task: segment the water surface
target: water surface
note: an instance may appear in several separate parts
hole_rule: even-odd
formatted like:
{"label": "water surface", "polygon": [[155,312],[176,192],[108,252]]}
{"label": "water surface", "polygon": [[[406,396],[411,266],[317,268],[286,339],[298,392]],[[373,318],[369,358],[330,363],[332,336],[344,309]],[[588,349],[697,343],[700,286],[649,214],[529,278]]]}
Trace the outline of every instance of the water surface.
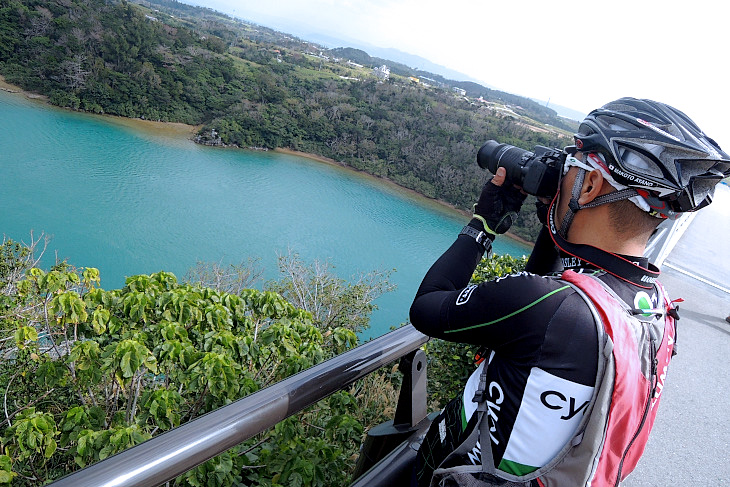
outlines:
{"label": "water surface", "polygon": [[[346,278],[375,269],[397,269],[391,278],[398,290],[379,298],[368,336],[377,336],[407,320],[408,309],[417,288],[429,265],[451,244],[466,218],[451,210],[370,177],[346,169],[287,154],[201,147],[172,130],[151,130],[152,126],[58,109],[0,91],[0,232],[12,239],[29,241],[31,231],[53,236],[48,252],[77,266],[99,267],[104,289],[123,287],[125,276],[167,270],[181,277],[199,261],[241,262],[251,257],[258,258],[268,280],[277,277],[276,256],[294,250],[306,262],[317,260],[330,262],[339,276]],[[522,255],[529,250],[518,243],[501,237],[495,244],[495,252]]]}

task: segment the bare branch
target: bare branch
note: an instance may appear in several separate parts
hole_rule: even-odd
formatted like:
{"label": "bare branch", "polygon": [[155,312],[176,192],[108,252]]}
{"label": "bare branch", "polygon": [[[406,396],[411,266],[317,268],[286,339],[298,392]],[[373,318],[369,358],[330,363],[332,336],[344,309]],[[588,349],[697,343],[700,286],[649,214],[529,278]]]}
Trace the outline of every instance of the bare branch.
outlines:
{"label": "bare branch", "polygon": [[269,284],[270,289],[279,293],[294,305],[311,313],[315,322],[325,328],[343,326],[357,332],[368,326],[370,314],[375,307],[373,301],[382,294],[392,290],[395,286],[388,283],[388,279],[392,271],[376,271],[351,277],[349,281],[341,278],[333,273],[334,266],[326,262],[316,261],[308,266],[302,263],[298,255],[290,249],[288,255],[278,255],[279,270],[284,277],[281,281]]}
{"label": "bare branch", "polygon": [[189,270],[182,281],[193,285],[197,285],[214,289],[220,292],[238,295],[245,289],[253,287],[254,283],[258,282],[261,278],[263,274],[263,269],[259,267],[259,259],[249,258],[246,262],[243,261],[237,264],[224,264],[222,260],[216,263],[210,263],[199,261],[194,268]]}

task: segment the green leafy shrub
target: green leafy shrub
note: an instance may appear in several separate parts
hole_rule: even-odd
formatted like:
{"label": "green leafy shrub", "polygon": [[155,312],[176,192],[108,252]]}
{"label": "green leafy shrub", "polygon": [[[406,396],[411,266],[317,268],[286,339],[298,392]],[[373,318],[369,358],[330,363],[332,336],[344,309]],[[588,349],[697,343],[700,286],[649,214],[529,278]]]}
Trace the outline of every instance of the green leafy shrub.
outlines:
{"label": "green leafy shrub", "polygon": [[[362,282],[359,287],[348,287],[326,272],[320,277],[331,286],[327,292],[340,294],[341,305],[360,308],[357,321],[314,319],[312,313],[290,303],[277,292],[243,289],[238,295],[183,282],[166,272],[128,277],[123,289],[105,290],[98,287],[100,273],[95,268],[75,269],[61,262],[48,272],[34,266],[33,250],[6,240],[0,248],[0,355],[0,388],[6,393],[0,455],[0,484],[38,485],[110,456],[320,362],[357,344],[355,330],[364,325],[374,297]],[[179,486],[274,485],[326,486],[347,484],[364,430],[363,418],[376,419],[358,405],[372,380],[340,392],[292,418],[184,474],[170,484]],[[328,304],[340,310],[337,296],[329,296]]]}

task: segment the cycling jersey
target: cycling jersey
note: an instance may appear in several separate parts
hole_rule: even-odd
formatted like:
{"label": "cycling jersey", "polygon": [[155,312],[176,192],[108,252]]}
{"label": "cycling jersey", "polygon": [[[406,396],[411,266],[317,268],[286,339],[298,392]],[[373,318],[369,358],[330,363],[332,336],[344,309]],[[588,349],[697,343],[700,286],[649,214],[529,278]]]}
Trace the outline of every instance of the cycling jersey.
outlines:
{"label": "cycling jersey", "polygon": [[[519,273],[476,285],[469,285],[469,279],[482,254],[482,247],[468,236],[459,236],[456,241],[429,270],[419,289],[411,309],[411,322],[424,334],[448,340],[486,346],[492,351],[487,371],[487,411],[494,464],[501,470],[516,475],[524,475],[548,463],[574,434],[584,408],[588,405],[596,380],[598,357],[597,328],[591,311],[585,301],[566,283],[531,272]],[[532,255],[540,255],[540,262],[529,261],[528,269],[541,273],[561,267],[584,273],[593,273],[627,303],[642,309],[657,307],[658,294],[654,282],[659,273],[645,258],[621,256],[587,246],[563,245],[569,250],[562,253],[560,267],[546,257],[553,242],[546,246],[542,234]],[[467,383],[464,394],[450,403],[434,422],[419,453],[416,470],[419,485],[427,485],[433,470],[476,426],[475,403],[471,400],[479,374],[477,370]],[[449,460],[456,464],[479,464],[480,450],[476,449]],[[555,241],[560,248],[563,241]]]}

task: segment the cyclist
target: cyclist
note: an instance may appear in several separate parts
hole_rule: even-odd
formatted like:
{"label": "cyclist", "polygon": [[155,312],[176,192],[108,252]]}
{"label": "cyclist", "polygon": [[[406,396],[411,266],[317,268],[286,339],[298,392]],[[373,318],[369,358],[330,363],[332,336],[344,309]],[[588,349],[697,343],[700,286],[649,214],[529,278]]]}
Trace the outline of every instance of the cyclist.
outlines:
{"label": "cyclist", "polygon": [[661,221],[710,204],[715,184],[730,173],[730,158],[682,112],[655,101],[623,98],[591,112],[581,124],[573,146],[567,148],[560,186],[541,219],[545,225],[523,272],[476,285],[469,285],[470,276],[496,236],[507,231],[526,196],[506,180],[504,167],[484,186],[471,220],[449,249],[431,266],[418,291],[410,311],[412,325],[429,336],[488,347],[486,358],[468,380],[462,395],[451,401],[433,422],[417,454],[415,485],[507,485],[550,486],[617,485],[634,469],[648,437],[672,352],[676,312],[656,280],[660,271],[642,256],[649,237]]}

